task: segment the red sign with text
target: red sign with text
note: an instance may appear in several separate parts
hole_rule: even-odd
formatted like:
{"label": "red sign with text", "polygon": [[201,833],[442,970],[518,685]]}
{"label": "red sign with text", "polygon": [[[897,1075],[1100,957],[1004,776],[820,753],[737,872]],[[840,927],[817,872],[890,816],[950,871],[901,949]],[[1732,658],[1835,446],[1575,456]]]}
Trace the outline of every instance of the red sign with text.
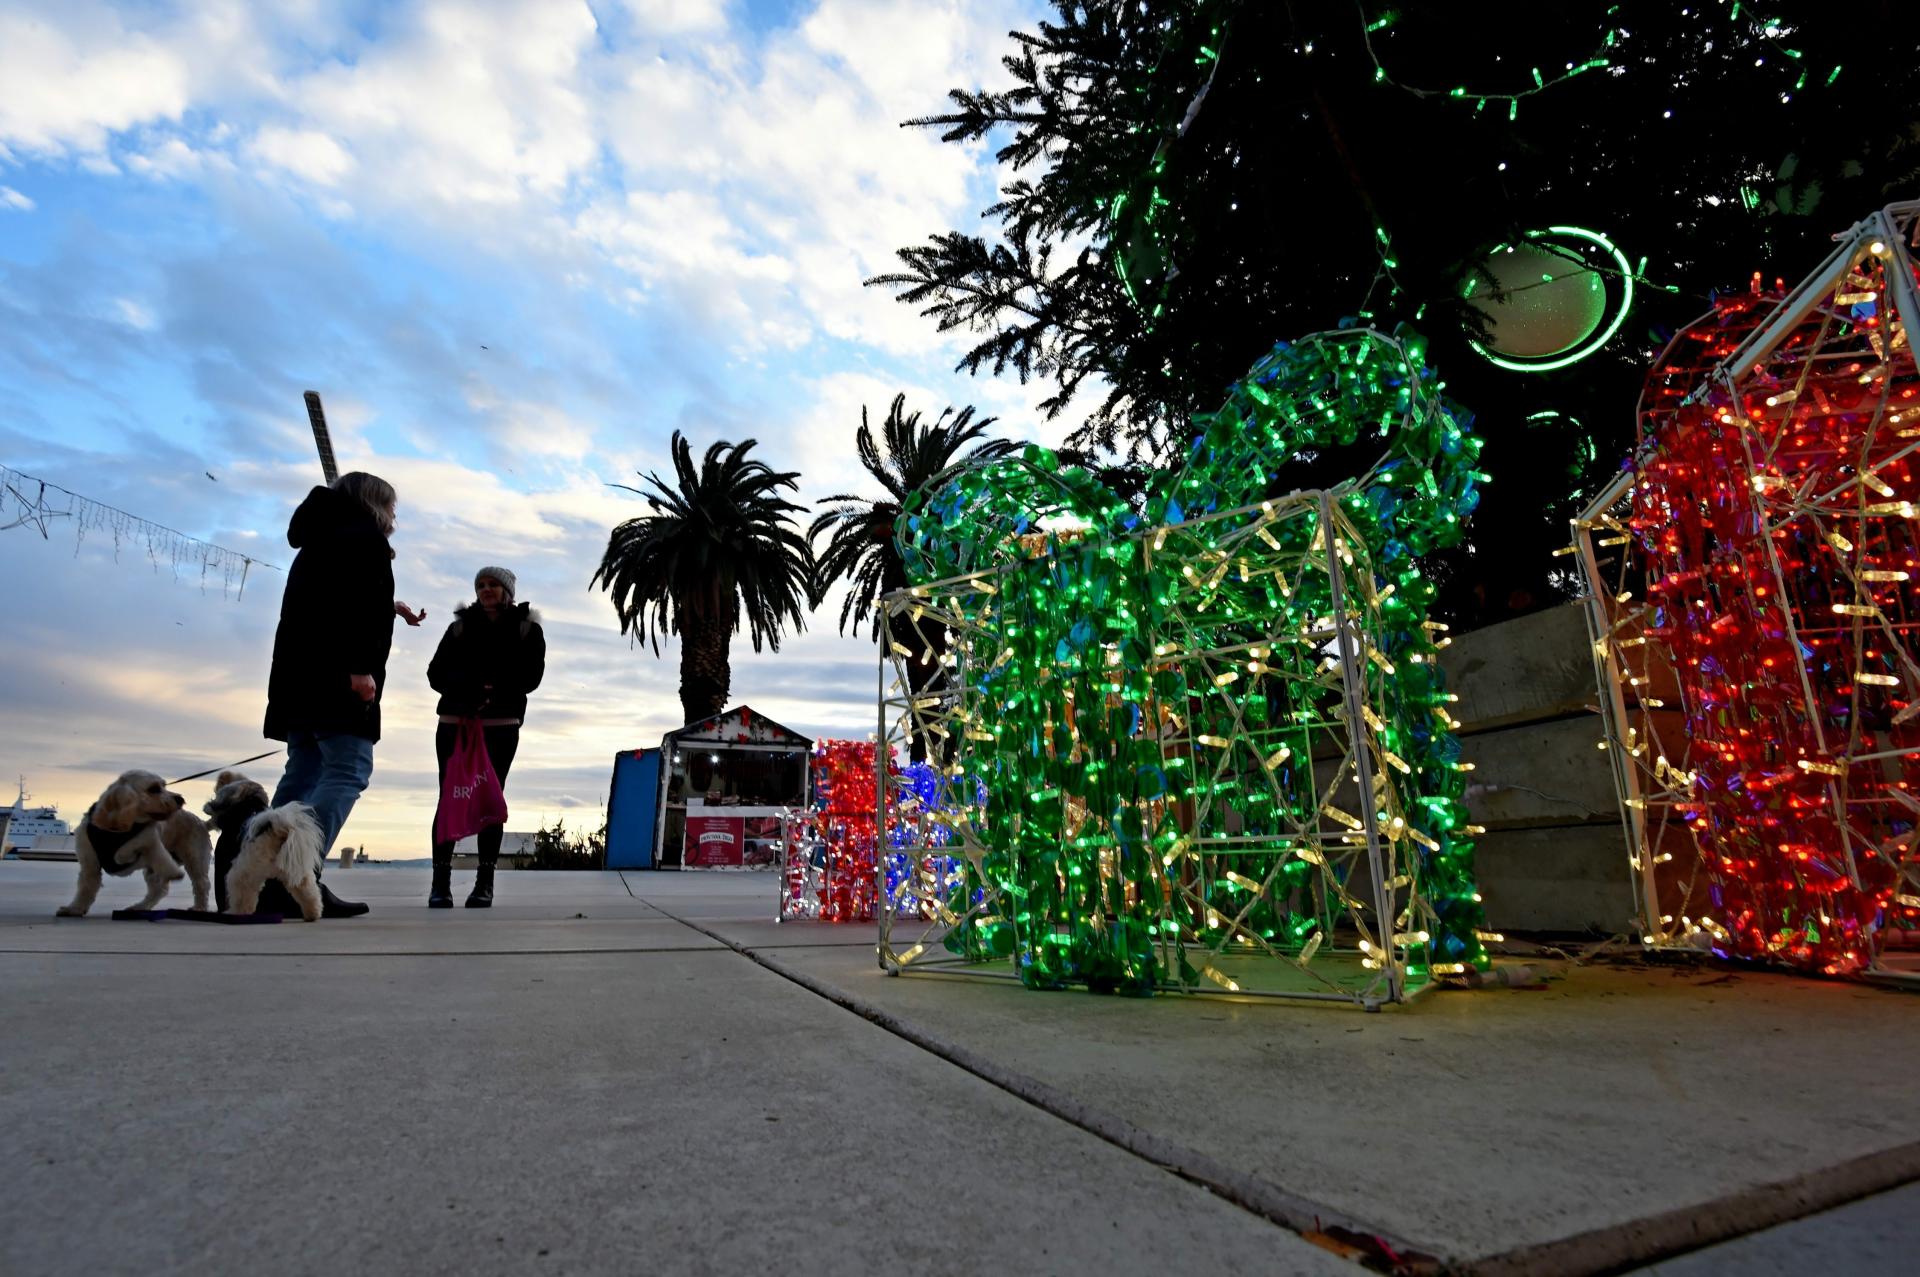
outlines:
{"label": "red sign with text", "polygon": [[690,867],[739,866],[744,864],[744,819],[739,816],[688,816],[685,821],[685,839],[683,865]]}

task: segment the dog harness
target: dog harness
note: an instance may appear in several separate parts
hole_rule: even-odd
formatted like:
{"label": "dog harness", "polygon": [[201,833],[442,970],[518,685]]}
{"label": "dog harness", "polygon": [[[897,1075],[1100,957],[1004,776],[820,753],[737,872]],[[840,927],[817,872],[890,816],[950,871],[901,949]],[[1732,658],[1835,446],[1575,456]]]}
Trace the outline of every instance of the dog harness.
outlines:
{"label": "dog harness", "polygon": [[127,876],[138,866],[138,861],[122,864],[117,859],[118,853],[127,843],[150,827],[153,822],[139,823],[122,832],[105,830],[96,825],[92,819],[94,808],[90,806],[84,816],[87,836],[103,871],[114,876]]}

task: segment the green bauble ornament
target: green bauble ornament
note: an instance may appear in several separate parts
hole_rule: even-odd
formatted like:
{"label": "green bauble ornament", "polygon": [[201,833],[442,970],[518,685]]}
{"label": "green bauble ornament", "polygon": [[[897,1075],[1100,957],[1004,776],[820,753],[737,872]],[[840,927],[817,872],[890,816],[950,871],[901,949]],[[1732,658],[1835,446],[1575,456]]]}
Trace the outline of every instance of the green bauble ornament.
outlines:
{"label": "green bauble ornament", "polygon": [[1518,242],[1500,246],[1469,270],[1461,288],[1462,296],[1484,316],[1489,330],[1485,341],[1469,338],[1469,345],[1495,365],[1516,372],[1546,372],[1567,366],[1595,353],[1619,331],[1633,302],[1634,272],[1623,252],[1601,233],[1576,226],[1555,226],[1527,232]]}
{"label": "green bauble ornament", "polygon": [[1492,351],[1514,358],[1541,358],[1562,354],[1586,340],[1603,322],[1607,306],[1605,280],[1588,265],[1531,240],[1495,250],[1469,275],[1464,293],[1488,318],[1489,334],[1486,344]]}

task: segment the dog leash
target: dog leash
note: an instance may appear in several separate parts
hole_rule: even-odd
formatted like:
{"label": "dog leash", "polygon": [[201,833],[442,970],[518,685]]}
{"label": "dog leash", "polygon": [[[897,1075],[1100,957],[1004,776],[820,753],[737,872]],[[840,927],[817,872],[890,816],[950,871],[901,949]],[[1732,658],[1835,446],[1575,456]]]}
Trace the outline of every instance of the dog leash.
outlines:
{"label": "dog leash", "polygon": [[167,782],[170,786],[201,778],[209,775],[273,756],[282,751],[276,749],[233,763],[212,768]]}

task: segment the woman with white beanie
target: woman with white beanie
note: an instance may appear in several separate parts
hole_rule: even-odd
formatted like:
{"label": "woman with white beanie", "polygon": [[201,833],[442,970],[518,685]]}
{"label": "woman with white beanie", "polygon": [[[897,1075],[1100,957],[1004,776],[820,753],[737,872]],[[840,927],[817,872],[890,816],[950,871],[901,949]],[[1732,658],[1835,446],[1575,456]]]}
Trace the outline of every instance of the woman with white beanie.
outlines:
{"label": "woman with white beanie", "polygon": [[[503,567],[489,565],[475,573],[475,602],[458,608],[428,668],[428,682],[439,694],[436,744],[442,793],[461,719],[479,718],[491,764],[504,787],[516,750],[529,694],[539,686],[544,672],[545,642],[538,616],[528,604],[515,602],[516,575]],[[491,907],[495,869],[502,842],[502,826],[485,827],[477,836],[479,863],[474,886],[465,903],[468,908]],[[432,845],[433,875],[428,904],[430,908],[452,908],[451,879],[452,841]]]}

